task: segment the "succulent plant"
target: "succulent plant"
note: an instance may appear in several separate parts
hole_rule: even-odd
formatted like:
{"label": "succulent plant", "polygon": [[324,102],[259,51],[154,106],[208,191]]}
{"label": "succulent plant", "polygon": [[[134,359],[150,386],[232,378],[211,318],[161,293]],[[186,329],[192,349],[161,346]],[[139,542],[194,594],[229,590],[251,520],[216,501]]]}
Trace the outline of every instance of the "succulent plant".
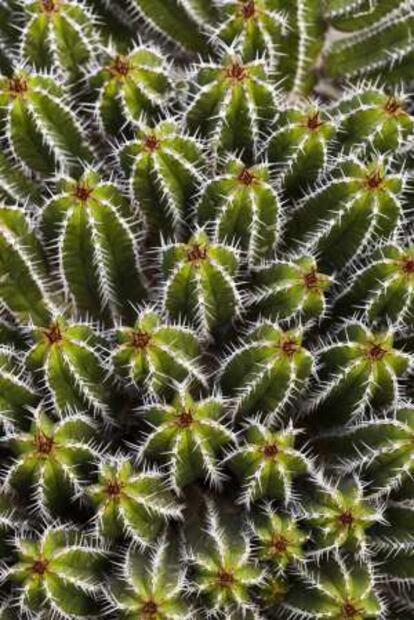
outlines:
{"label": "succulent plant", "polygon": [[414,620],[414,404],[412,377],[414,349],[414,228],[412,194],[414,174],[414,0],[0,0],[0,531],[0,620],[70,620],[103,616],[113,620]]}

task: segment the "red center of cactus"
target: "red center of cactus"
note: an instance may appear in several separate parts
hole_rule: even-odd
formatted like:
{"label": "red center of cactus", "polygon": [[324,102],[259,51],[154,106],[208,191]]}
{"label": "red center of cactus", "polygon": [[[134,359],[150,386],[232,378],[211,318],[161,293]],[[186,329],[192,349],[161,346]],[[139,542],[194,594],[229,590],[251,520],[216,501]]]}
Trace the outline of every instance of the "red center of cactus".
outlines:
{"label": "red center of cactus", "polygon": [[284,536],[277,536],[272,539],[271,547],[277,554],[281,554],[283,553],[287,550],[289,542]]}
{"label": "red center of cactus", "polygon": [[350,527],[353,525],[354,521],[354,517],[351,511],[349,510],[342,513],[339,517],[339,521],[343,527]]}
{"label": "red center of cactus", "polygon": [[242,14],[245,19],[249,19],[253,18],[256,14],[256,9],[255,2],[254,0],[250,0],[245,4],[244,4],[241,10]]}
{"label": "red center of cactus", "polygon": [[142,608],[142,615],[143,619],[147,620],[148,619],[149,620],[153,618],[157,615],[158,611],[158,605],[153,601],[147,601]]}
{"label": "red center of cactus", "polygon": [[235,63],[229,67],[226,71],[226,76],[230,79],[241,82],[242,81],[247,78],[247,72],[246,68],[242,65],[238,63]]}
{"label": "red center of cactus", "polygon": [[368,358],[373,361],[381,361],[384,357],[386,353],[386,349],[385,351],[381,346],[375,344],[369,349],[368,354]]}
{"label": "red center of cactus", "polygon": [[312,115],[308,116],[306,125],[309,130],[312,131],[316,131],[324,124],[321,120],[319,112],[317,112]]}
{"label": "red center of cactus", "polygon": [[47,560],[43,559],[38,559],[33,563],[32,567],[32,571],[37,574],[41,576],[42,576],[46,573],[48,566],[49,562]]}
{"label": "red center of cactus", "polygon": [[386,106],[385,104],[384,109],[389,115],[394,116],[399,114],[402,110],[401,104],[399,100],[394,96],[391,96],[387,101]]}
{"label": "red center of cactus", "polygon": [[83,202],[87,202],[93,191],[93,190],[85,185],[80,185],[76,186],[75,193],[75,197],[79,200]]}
{"label": "red center of cactus", "polygon": [[42,432],[39,432],[36,436],[36,445],[38,453],[45,455],[49,455],[53,448],[54,442],[53,438],[49,437]]}
{"label": "red center of cactus", "polygon": [[159,149],[159,148],[161,144],[160,140],[154,135],[150,135],[145,138],[144,143],[144,148],[150,152],[154,152]]}
{"label": "red center of cactus", "polygon": [[263,454],[264,454],[266,458],[271,459],[275,458],[279,453],[279,448],[277,444],[275,443],[274,443],[266,445],[263,449]]}
{"label": "red center of cactus", "polygon": [[119,76],[123,77],[127,77],[130,71],[131,67],[130,63],[128,59],[122,56],[117,56],[115,59],[113,64],[111,68],[111,72]]}
{"label": "red center of cactus", "polygon": [[382,186],[384,179],[380,170],[376,170],[370,174],[366,177],[366,184],[369,190],[376,190]]}
{"label": "red center of cactus", "polygon": [[402,269],[404,273],[409,275],[414,274],[414,258],[409,258],[405,260],[404,260],[403,264]]}
{"label": "red center of cactus", "polygon": [[192,247],[187,253],[187,260],[190,262],[196,263],[207,259],[207,248],[201,246],[197,244],[196,244],[192,246]]}
{"label": "red center of cactus", "polygon": [[314,269],[312,271],[304,275],[304,282],[305,286],[309,289],[313,289],[317,287],[319,282],[318,279],[317,273]]}
{"label": "red center of cactus", "polygon": [[142,331],[137,331],[133,333],[132,338],[132,345],[136,348],[141,350],[145,349],[148,345],[151,339],[151,335],[146,332]]}
{"label": "red center of cactus", "polygon": [[57,5],[56,0],[41,0],[41,7],[45,13],[52,13],[56,11],[57,11]]}
{"label": "red center of cactus", "polygon": [[50,329],[45,332],[45,334],[50,344],[52,345],[62,341],[63,337],[60,328],[61,327],[57,324],[50,326]]}
{"label": "red center of cactus", "polygon": [[177,425],[181,428],[187,428],[191,426],[194,420],[191,411],[182,411],[178,417],[177,421]]}
{"label": "red center of cactus", "polygon": [[27,93],[29,88],[28,82],[26,78],[22,77],[16,77],[9,80],[9,88],[10,92],[16,95],[21,95]]}
{"label": "red center of cactus", "polygon": [[122,485],[117,479],[110,481],[106,484],[105,491],[108,496],[112,498],[117,497],[121,494],[122,489]]}
{"label": "red center of cactus", "polygon": [[282,352],[289,357],[293,356],[296,352],[297,353],[300,349],[299,345],[295,342],[290,340],[287,340],[282,343],[281,348]]}
{"label": "red center of cactus", "polygon": [[238,181],[247,186],[248,186],[252,185],[255,181],[256,177],[255,176],[248,168],[244,168],[238,177]]}
{"label": "red center of cactus", "polygon": [[343,606],[342,614],[343,612],[343,618],[354,618],[359,612],[357,608],[352,604],[352,603],[348,602]]}
{"label": "red center of cactus", "polygon": [[230,588],[234,585],[235,581],[235,579],[233,573],[224,569],[220,570],[217,576],[217,581],[219,586],[225,588]]}

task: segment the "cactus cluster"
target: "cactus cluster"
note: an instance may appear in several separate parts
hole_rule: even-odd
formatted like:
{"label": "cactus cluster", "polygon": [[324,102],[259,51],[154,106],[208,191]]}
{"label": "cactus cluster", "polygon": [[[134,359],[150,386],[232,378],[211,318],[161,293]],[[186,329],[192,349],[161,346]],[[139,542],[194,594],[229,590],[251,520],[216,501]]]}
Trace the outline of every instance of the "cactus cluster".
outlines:
{"label": "cactus cluster", "polygon": [[89,620],[104,616],[111,620],[414,620],[414,226],[412,197],[414,174],[414,0],[0,0],[0,509],[0,620]]}

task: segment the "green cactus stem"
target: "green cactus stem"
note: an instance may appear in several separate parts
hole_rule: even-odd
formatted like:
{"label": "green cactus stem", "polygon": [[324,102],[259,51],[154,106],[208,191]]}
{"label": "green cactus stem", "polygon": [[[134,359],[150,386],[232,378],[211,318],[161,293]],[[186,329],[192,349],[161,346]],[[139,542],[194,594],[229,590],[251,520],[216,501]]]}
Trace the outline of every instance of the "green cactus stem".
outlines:
{"label": "green cactus stem", "polygon": [[169,315],[176,320],[182,319],[196,326],[203,334],[207,335],[220,329],[227,329],[230,323],[239,315],[241,302],[235,279],[238,270],[239,254],[234,247],[210,240],[206,233],[200,229],[185,243],[169,244],[163,247],[161,253],[162,270],[165,279],[164,306]]}
{"label": "green cactus stem", "polygon": [[142,45],[133,48],[126,54],[120,54],[111,48],[107,50],[104,61],[92,73],[90,80],[91,86],[96,93],[96,115],[103,135],[120,135],[128,123],[139,121],[143,115],[152,116],[164,109],[170,98],[172,90],[172,84],[170,78],[171,69],[163,55],[158,50]]}
{"label": "green cactus stem", "polygon": [[68,296],[73,298],[79,311],[98,320],[103,316],[114,319],[124,318],[130,320],[135,315],[134,306],[143,301],[146,293],[144,281],[140,267],[138,251],[138,230],[133,220],[134,215],[127,201],[114,183],[104,181],[96,171],[89,169],[77,180],[66,178],[61,181],[61,191],[50,199],[43,209],[41,216],[41,228],[44,241],[51,249],[52,256],[56,256],[57,266],[64,289]]}
{"label": "green cactus stem", "polygon": [[34,328],[32,334],[34,343],[26,358],[28,367],[38,372],[42,371],[43,380],[49,391],[49,397],[56,410],[62,414],[73,411],[82,411],[88,408],[104,415],[108,413],[109,391],[107,375],[98,350],[102,345],[102,340],[89,324],[69,322],[57,315],[47,328]]}
{"label": "green cactus stem", "polygon": [[321,111],[315,104],[303,109],[290,107],[281,113],[278,119],[276,128],[269,141],[267,153],[269,161],[276,165],[281,174],[281,182],[283,189],[287,196],[295,198],[304,193],[309,186],[317,180],[318,176],[326,165],[332,141],[337,132],[337,124],[325,111]]}
{"label": "green cactus stem", "polygon": [[112,362],[116,372],[121,376],[133,383],[147,389],[150,393],[165,394],[171,393],[175,383],[182,383],[185,379],[199,385],[204,385],[206,381],[199,360],[201,351],[198,339],[193,331],[183,326],[163,322],[162,317],[149,308],[141,311],[133,327],[121,327],[117,332],[117,347],[112,354]]}
{"label": "green cactus stem", "polygon": [[242,494],[239,500],[249,506],[253,502],[263,498],[276,499],[288,504],[294,495],[294,479],[305,475],[311,468],[311,463],[305,454],[300,452],[295,446],[296,436],[299,432],[290,425],[284,429],[273,433],[264,425],[250,419],[246,424],[245,438],[243,444],[231,451],[227,458],[230,469],[236,474],[242,484]]}
{"label": "green cactus stem", "polygon": [[24,371],[24,363],[20,355],[9,346],[0,345],[0,422],[6,425],[11,424],[21,428],[25,426],[27,420],[28,408],[36,406],[40,398],[30,378]]}
{"label": "green cactus stem", "polygon": [[264,129],[274,120],[276,105],[276,92],[268,80],[268,66],[261,59],[245,63],[240,56],[225,54],[219,63],[202,63],[195,67],[194,77],[191,82],[192,96],[186,114],[187,125],[190,131],[204,138],[208,138],[213,152],[220,157],[232,152],[241,155],[245,164],[254,164],[258,152],[259,140]]}
{"label": "green cactus stem", "polygon": [[[320,185],[316,191],[303,198],[287,224],[286,233],[289,248],[297,250],[305,244],[320,254],[320,263],[323,268],[338,269],[345,267],[351,260],[356,260],[373,240],[379,241],[388,240],[401,220],[403,211],[402,191],[405,183],[404,174],[390,172],[385,162],[372,162],[367,166],[353,156],[344,160],[334,171],[332,179]],[[342,249],[338,253],[338,243]]]}
{"label": "green cactus stem", "polygon": [[139,204],[148,230],[157,237],[161,235],[167,239],[180,234],[185,227],[184,222],[198,186],[201,182],[204,159],[199,143],[194,139],[184,134],[177,123],[167,120],[151,127],[142,127],[137,130],[136,138],[122,146],[118,156],[124,173],[129,179],[131,194]]}
{"label": "green cactus stem", "polygon": [[224,476],[220,463],[220,454],[236,441],[235,435],[225,422],[225,405],[223,399],[214,396],[201,400],[194,400],[187,390],[182,389],[174,398],[171,404],[162,403],[153,403],[144,408],[142,412],[151,429],[139,449],[141,457],[145,455],[168,463],[169,476],[174,487],[178,492],[183,487],[198,479],[204,479],[214,487],[221,486]]}
{"label": "green cactus stem", "polygon": [[319,360],[321,366],[320,378],[323,388],[316,399],[316,409],[319,423],[328,426],[336,426],[359,416],[368,408],[384,408],[394,405],[399,397],[400,379],[412,366],[412,357],[409,353],[393,347],[394,334],[391,329],[385,332],[371,332],[362,322],[353,322],[345,325],[338,335],[338,340],[321,349]]}
{"label": "green cactus stem", "polygon": [[65,73],[72,79],[79,79],[94,59],[96,55],[99,43],[99,38],[96,18],[88,8],[76,1],[66,0],[35,0],[28,3],[22,3],[27,19],[21,42],[21,52],[24,59],[38,70],[48,70],[56,68]]}
{"label": "green cactus stem", "polygon": [[312,355],[302,345],[302,333],[298,330],[282,331],[277,325],[264,320],[251,330],[240,347],[236,349],[224,362],[221,378],[221,384],[224,394],[233,398],[234,412],[238,418],[253,415],[265,416],[268,423],[273,421],[304,387],[313,369]]}
{"label": "green cactus stem", "polygon": [[30,430],[26,432],[14,433],[7,436],[7,442],[15,457],[15,461],[6,474],[6,486],[15,491],[38,511],[41,515],[64,515],[70,505],[84,495],[83,482],[91,472],[93,463],[97,456],[97,450],[93,448],[94,426],[90,419],[80,414],[71,415],[56,423],[38,408],[34,414]]}
{"label": "green cactus stem", "polygon": [[252,275],[254,284],[248,298],[248,305],[252,313],[271,320],[291,319],[299,317],[305,321],[323,317],[327,308],[326,293],[332,282],[332,277],[318,272],[316,260],[313,256],[307,255],[287,261],[278,260],[260,265],[252,270]]}
{"label": "green cactus stem", "polygon": [[203,226],[208,223],[214,226],[215,234],[220,241],[237,243],[240,248],[247,254],[247,261],[249,266],[259,261],[273,256],[275,246],[279,236],[279,222],[280,202],[277,192],[273,186],[268,165],[260,164],[247,168],[241,160],[231,159],[226,163],[224,172],[206,183],[202,189],[200,197],[196,207],[198,223]]}
{"label": "green cactus stem", "polygon": [[24,614],[30,617],[46,613],[64,618],[89,618],[98,616],[101,610],[97,599],[101,590],[101,581],[106,560],[104,551],[99,547],[94,539],[86,535],[81,535],[73,529],[62,527],[46,528],[37,538],[17,537],[16,542],[18,561],[5,569],[1,577],[2,582],[12,582],[19,586],[15,594],[16,600],[11,600]]}
{"label": "green cactus stem", "polygon": [[190,607],[185,597],[185,590],[187,585],[185,568],[180,563],[177,545],[164,534],[158,540],[150,554],[144,554],[130,547],[122,560],[123,566],[124,580],[117,580],[111,586],[110,597],[115,613],[120,614],[120,620],[134,620],[138,618],[158,620],[190,620],[194,612]]}
{"label": "green cactus stem", "polygon": [[118,539],[124,534],[140,545],[146,546],[154,541],[167,520],[180,518],[181,510],[161,474],[154,471],[146,471],[140,472],[134,471],[129,458],[118,456],[111,459],[105,459],[99,464],[98,482],[87,490],[96,509],[96,523],[99,534],[110,539]]}

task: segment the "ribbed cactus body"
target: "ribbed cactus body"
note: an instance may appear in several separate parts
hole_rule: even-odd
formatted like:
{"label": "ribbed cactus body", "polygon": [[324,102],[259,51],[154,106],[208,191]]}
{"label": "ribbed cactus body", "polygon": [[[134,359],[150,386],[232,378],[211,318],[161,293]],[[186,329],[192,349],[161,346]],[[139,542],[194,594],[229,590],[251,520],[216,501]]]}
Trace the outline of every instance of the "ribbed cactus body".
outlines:
{"label": "ribbed cactus body", "polygon": [[304,109],[289,109],[282,112],[277,121],[277,127],[269,140],[267,153],[269,161],[276,166],[281,173],[281,181],[283,189],[288,196],[297,197],[305,192],[308,187],[317,179],[318,175],[326,165],[329,153],[329,144],[335,136],[337,130],[335,122],[327,115],[321,112],[316,105]]}
{"label": "ribbed cactus body", "polygon": [[394,335],[391,329],[385,332],[372,332],[362,323],[353,322],[345,326],[336,341],[321,350],[319,361],[321,366],[320,375],[324,387],[317,399],[317,415],[320,423],[329,426],[335,426],[363,413],[365,407],[384,408],[395,404],[399,396],[400,379],[412,365],[412,358],[410,354],[393,347]]}
{"label": "ribbed cactus body", "polygon": [[[361,254],[366,248],[372,238],[379,240],[388,240],[402,219],[403,209],[401,193],[404,188],[404,176],[388,170],[383,162],[373,162],[367,166],[355,158],[347,158],[333,173],[333,178],[320,186],[317,190],[304,197],[292,215],[286,229],[289,248],[298,249],[304,244],[312,248],[320,254],[320,263],[323,268],[342,268]],[[341,252],[336,251],[340,242]]]}
{"label": "ribbed cactus body", "polygon": [[262,259],[272,257],[279,232],[280,201],[278,195],[273,186],[269,169],[267,165],[256,165],[248,168],[239,160],[230,160],[227,164],[224,173],[208,181],[202,190],[196,208],[198,224],[202,225],[209,223],[214,226],[216,237],[224,242],[235,242],[246,254],[249,265],[255,264]]}
{"label": "ribbed cactus body", "polygon": [[373,569],[368,565],[356,564],[349,568],[342,559],[324,561],[319,568],[308,569],[303,575],[303,579],[288,594],[285,604],[286,610],[300,618],[307,618],[314,620],[323,616],[337,620],[352,618],[359,620],[369,620],[380,617],[385,607],[375,592],[375,580]]}
{"label": "ribbed cactus body", "polygon": [[124,533],[141,545],[146,545],[154,541],[167,519],[180,517],[180,508],[160,473],[153,471],[136,472],[127,458],[120,457],[112,460],[103,460],[99,467],[98,482],[89,488],[89,493],[96,510],[96,522],[98,532],[104,537],[110,539],[119,539]]}
{"label": "ribbed cactus body", "polygon": [[262,498],[277,499],[287,504],[293,496],[294,479],[307,473],[310,467],[310,461],[295,446],[296,431],[290,426],[283,430],[276,432],[270,431],[266,426],[251,420],[246,429],[244,442],[228,456],[230,468],[238,477],[242,485],[242,494],[240,499],[248,505]]}
{"label": "ribbed cactus body", "polygon": [[108,319],[122,317],[131,320],[135,313],[133,306],[143,301],[146,293],[145,286],[139,263],[138,248],[138,230],[134,220],[134,214],[127,201],[115,185],[102,179],[98,173],[91,170],[84,173],[80,179],[64,179],[61,184],[61,191],[49,200],[42,212],[41,225],[44,240],[51,249],[52,256],[57,255],[57,267],[65,293],[74,299],[77,309],[82,313],[97,319],[103,315]]}
{"label": "ribbed cactus body", "polygon": [[63,413],[70,411],[83,411],[86,407],[103,414],[107,414],[109,397],[107,374],[98,352],[102,343],[97,333],[86,323],[73,323],[65,321],[62,317],[55,317],[47,328],[35,328],[32,335],[34,343],[27,355],[26,361],[29,368],[41,373],[41,377],[48,388],[49,398],[58,412]]}
{"label": "ribbed cactus body", "polygon": [[6,475],[6,484],[34,507],[39,513],[63,516],[69,505],[74,504],[75,498],[83,495],[83,481],[91,472],[96,453],[91,444],[94,437],[94,427],[89,419],[78,414],[67,417],[55,424],[41,409],[36,411],[30,430],[26,432],[9,434],[7,442],[15,457],[15,461]]}
{"label": "ribbed cactus body", "polygon": [[238,269],[239,258],[237,250],[230,246],[211,241],[206,233],[201,231],[194,234],[186,244],[177,244],[167,245],[162,251],[162,265],[165,281],[164,306],[171,317],[176,320],[182,319],[195,325],[204,333],[208,334],[213,331],[226,329],[240,311],[240,296],[235,281]]}
{"label": "ribbed cactus body", "polygon": [[340,125],[340,129],[337,135],[337,139],[342,149],[348,152],[360,147],[376,152],[382,152],[397,151],[402,144],[414,132],[414,121],[407,109],[406,99],[397,93],[392,95],[379,88],[373,88],[365,89],[356,87],[348,92],[333,108],[333,112],[337,115]]}
{"label": "ribbed cactus body", "polygon": [[183,326],[165,323],[157,313],[149,309],[144,309],[139,315],[134,327],[123,327],[118,330],[117,335],[118,347],[113,351],[112,360],[115,370],[126,379],[136,384],[145,387],[150,393],[169,394],[175,387],[174,383],[180,383],[185,380],[199,384],[205,384],[205,379],[199,361],[201,350],[198,340],[194,332]]}
{"label": "ribbed cactus body", "polygon": [[163,121],[152,127],[143,127],[138,130],[135,139],[127,143],[121,148],[119,156],[122,169],[129,179],[131,194],[140,205],[148,231],[157,237],[161,234],[167,239],[185,230],[185,219],[188,215],[188,210],[202,177],[202,169],[204,165],[204,156],[197,141],[184,134],[178,124],[172,121]]}
{"label": "ribbed cactus body", "polygon": [[403,248],[396,245],[388,245],[371,255],[368,265],[355,273],[351,284],[338,297],[338,306],[349,313],[362,310],[370,321],[385,324],[391,321],[395,323],[401,322],[411,326],[414,320],[414,247]]}
{"label": "ribbed cactus body", "polygon": [[23,3],[26,19],[26,23],[21,42],[21,50],[23,58],[38,70],[48,70],[56,68],[65,73],[72,79],[78,79],[94,59],[99,42],[96,19],[88,8],[76,0],[36,0],[28,3]]}
{"label": "ribbed cactus body", "polygon": [[275,324],[264,321],[255,327],[247,336],[243,344],[232,353],[225,361],[221,379],[221,383],[224,394],[233,397],[235,416],[242,417],[253,415],[265,416],[268,422],[273,420],[290,402],[304,386],[313,368],[313,360],[311,355],[302,345],[302,334],[297,330],[284,332]]}
{"label": "ribbed cactus body", "polygon": [[206,539],[200,545],[199,549],[192,553],[194,568],[193,588],[202,596],[206,606],[207,613],[222,618],[235,617],[254,611],[253,594],[253,588],[259,586],[264,580],[264,571],[257,566],[251,556],[252,550],[246,533],[240,528],[240,524],[231,523],[220,515],[214,505],[208,504],[206,513],[207,531]]}
{"label": "ribbed cactus body", "polygon": [[8,146],[15,157],[30,169],[43,176],[49,177],[55,175],[58,167],[78,170],[80,161],[91,161],[92,151],[86,140],[84,129],[71,108],[66,90],[60,81],[46,74],[22,71],[18,71],[10,78],[4,77],[0,78],[0,93],[2,134],[7,140]]}
{"label": "ribbed cactus body", "polygon": [[0,210],[0,260],[1,268],[0,289],[0,297],[1,303],[7,310],[24,324],[32,322],[37,325],[44,325],[48,323],[54,308],[48,292],[46,267],[43,253],[40,243],[23,211],[17,208],[3,207]]}
{"label": "ribbed cactus body", "polygon": [[129,548],[123,559],[123,571],[125,579],[114,582],[110,594],[116,612],[120,611],[122,620],[132,620],[137,617],[148,618],[154,618],[154,620],[173,620],[177,618],[188,620],[192,617],[193,612],[185,597],[185,589],[187,585],[185,569],[180,564],[180,559],[176,544],[172,541],[168,541],[166,535],[163,535],[152,551],[145,555]]}
{"label": "ribbed cactus body", "polygon": [[91,85],[97,94],[96,113],[103,134],[118,135],[126,128],[127,124],[139,120],[145,114],[153,117],[164,108],[171,94],[172,85],[170,80],[168,63],[160,52],[147,46],[134,47],[128,54],[118,54],[114,49],[109,49],[104,62],[97,70],[93,71],[90,81]]}
{"label": "ribbed cactus body", "polygon": [[39,400],[39,396],[32,384],[31,380],[24,371],[23,359],[10,347],[4,345],[0,345],[0,422],[4,424],[15,424],[19,427],[24,427],[27,417],[27,409],[36,405]]}
{"label": "ribbed cactus body", "polygon": [[267,562],[271,567],[275,567],[282,572],[295,563],[303,561],[305,553],[304,546],[309,536],[299,527],[297,520],[285,514],[276,512],[268,505],[265,510],[253,521],[253,532],[258,541],[260,559]]}
{"label": "ribbed cactus body", "polygon": [[187,125],[190,131],[203,137],[208,138],[213,152],[219,156],[232,152],[240,155],[246,164],[253,164],[258,151],[260,137],[266,126],[274,120],[276,104],[276,92],[268,80],[268,66],[261,59],[246,63],[236,55],[224,55],[219,63],[207,63],[196,66],[194,77],[191,81],[192,98],[186,113]]}
{"label": "ribbed cactus body", "polygon": [[220,463],[220,456],[227,447],[235,443],[235,435],[228,426],[224,418],[225,414],[225,406],[223,400],[218,397],[212,397],[202,400],[194,400],[188,391],[182,390],[176,396],[171,404],[157,403],[151,404],[142,411],[151,429],[140,448],[140,454],[167,462],[171,481],[175,488],[179,489],[198,479],[204,479],[214,486],[220,485],[224,476]]}
{"label": "ribbed cactus body", "polygon": [[73,530],[61,527],[48,528],[36,538],[17,538],[16,545],[18,561],[5,569],[1,576],[1,581],[15,583],[21,588],[12,604],[18,605],[21,612],[29,617],[45,613],[66,618],[90,618],[98,615],[99,609],[97,598],[101,590],[100,581],[102,577],[105,560],[105,554],[92,538],[80,535]]}
{"label": "ribbed cactus body", "polygon": [[308,255],[286,261],[279,260],[263,264],[253,269],[252,273],[254,285],[248,300],[248,305],[252,313],[257,314],[271,320],[291,319],[299,317],[305,320],[321,318],[324,314],[327,306],[326,293],[332,282],[332,277],[318,272],[316,261],[313,256]]}

